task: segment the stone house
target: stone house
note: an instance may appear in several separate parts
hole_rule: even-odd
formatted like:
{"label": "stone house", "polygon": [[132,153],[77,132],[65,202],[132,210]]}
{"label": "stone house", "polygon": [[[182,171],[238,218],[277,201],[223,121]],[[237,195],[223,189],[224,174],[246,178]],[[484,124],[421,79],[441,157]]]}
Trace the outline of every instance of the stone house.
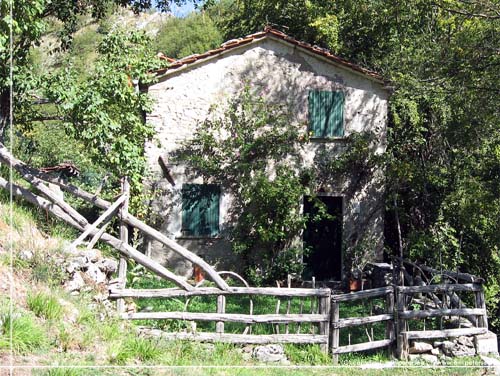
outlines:
{"label": "stone house", "polygon": [[[160,220],[155,224],[167,235],[221,270],[238,270],[239,261],[230,251],[230,245],[220,233],[227,223],[231,198],[216,185],[204,185],[202,179],[190,180],[184,172],[184,167],[170,163],[169,158],[179,147],[181,142],[193,134],[198,124],[207,118],[210,107],[224,102],[240,89],[243,81],[265,86],[269,96],[277,101],[286,100],[298,121],[308,125],[313,137],[307,147],[306,163],[314,163],[318,151],[339,154],[348,146],[347,137],[356,132],[373,132],[376,136],[374,153],[384,153],[386,137],[387,108],[389,92],[379,75],[340,58],[323,49],[296,40],[274,29],[267,28],[263,31],[224,43],[220,48],[172,62],[168,68],[159,72],[159,81],[147,89],[155,101],[154,110],[146,115],[146,121],[156,128],[156,141],[146,144],[146,153],[153,175],[152,184],[159,195],[152,205]],[[344,251],[363,238],[370,252],[364,259],[381,261],[383,244],[383,195],[382,172],[378,172],[352,194],[346,195],[347,180],[335,186],[321,187],[320,198],[336,219],[312,223],[306,232],[316,234],[303,239],[313,250],[305,261],[310,274],[319,279],[339,279],[346,274]],[[190,277],[194,266],[153,242],[151,249],[152,256],[184,276]],[[197,195],[198,204],[188,205],[186,199],[193,194]],[[315,210],[304,200],[303,211]],[[208,205],[201,215],[197,205]]]}

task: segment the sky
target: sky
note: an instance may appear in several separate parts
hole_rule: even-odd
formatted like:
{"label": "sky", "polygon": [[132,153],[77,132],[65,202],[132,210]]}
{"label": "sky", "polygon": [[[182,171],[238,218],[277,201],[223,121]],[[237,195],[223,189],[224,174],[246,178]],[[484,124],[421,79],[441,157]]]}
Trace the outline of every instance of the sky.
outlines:
{"label": "sky", "polygon": [[179,6],[175,4],[171,4],[171,8],[172,14],[176,17],[184,17],[186,16],[195,9],[193,3],[189,0],[187,0],[187,2],[181,6]]}

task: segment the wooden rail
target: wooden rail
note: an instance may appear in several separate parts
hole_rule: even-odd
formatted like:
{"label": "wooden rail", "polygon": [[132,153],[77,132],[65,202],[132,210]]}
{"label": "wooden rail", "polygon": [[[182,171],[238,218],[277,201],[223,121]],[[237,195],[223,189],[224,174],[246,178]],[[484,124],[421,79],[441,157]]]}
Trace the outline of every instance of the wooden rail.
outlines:
{"label": "wooden rail", "polygon": [[121,317],[125,319],[140,320],[152,319],[157,320],[170,319],[177,320],[200,321],[208,321],[227,322],[251,324],[262,323],[278,324],[295,323],[312,323],[327,322],[330,316],[323,314],[273,314],[255,315],[239,314],[217,313],[204,313],[182,312],[136,312],[138,313],[123,314]]}
{"label": "wooden rail", "polygon": [[316,289],[300,288],[246,287],[230,287],[226,290],[221,290],[217,288],[207,287],[200,287],[190,291],[175,288],[157,289],[115,289],[110,291],[110,298],[165,298],[216,295],[254,295],[284,297],[330,297],[331,289],[320,288]]}

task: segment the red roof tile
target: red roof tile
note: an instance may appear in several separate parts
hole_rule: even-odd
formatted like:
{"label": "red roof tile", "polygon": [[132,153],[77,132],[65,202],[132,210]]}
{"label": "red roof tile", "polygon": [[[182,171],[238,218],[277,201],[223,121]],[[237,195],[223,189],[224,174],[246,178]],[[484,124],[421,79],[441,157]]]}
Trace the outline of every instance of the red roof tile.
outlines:
{"label": "red roof tile", "polygon": [[333,54],[328,50],[321,47],[297,40],[278,30],[267,27],[263,31],[252,34],[239,39],[230,40],[222,44],[219,48],[205,52],[206,53],[192,55],[178,60],[171,59],[162,54],[161,58],[167,59],[171,64],[166,68],[156,71],[160,75],[165,74],[166,72],[177,69],[195,62],[224,52],[266,37],[272,37],[280,39],[326,58],[335,64],[340,65],[357,72],[361,73],[378,81],[384,81],[383,77],[377,73],[369,70]]}

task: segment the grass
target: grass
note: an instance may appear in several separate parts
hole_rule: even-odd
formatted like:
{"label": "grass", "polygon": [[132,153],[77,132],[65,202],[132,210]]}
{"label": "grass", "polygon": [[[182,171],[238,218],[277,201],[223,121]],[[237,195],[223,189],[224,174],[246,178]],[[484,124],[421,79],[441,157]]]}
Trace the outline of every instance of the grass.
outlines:
{"label": "grass", "polygon": [[7,313],[2,314],[0,319],[1,323],[0,330],[0,349],[9,350],[11,345],[10,341],[12,332],[12,348],[15,353],[20,354],[26,354],[38,351],[46,348],[48,344],[47,339],[48,334],[43,326],[36,322],[35,318],[28,314],[17,312],[13,314]]}
{"label": "grass", "polygon": [[63,314],[63,308],[61,304],[55,296],[42,292],[37,292],[35,293],[28,293],[27,300],[27,304],[29,309],[38,317],[43,318],[47,320],[57,320],[61,318]]}

